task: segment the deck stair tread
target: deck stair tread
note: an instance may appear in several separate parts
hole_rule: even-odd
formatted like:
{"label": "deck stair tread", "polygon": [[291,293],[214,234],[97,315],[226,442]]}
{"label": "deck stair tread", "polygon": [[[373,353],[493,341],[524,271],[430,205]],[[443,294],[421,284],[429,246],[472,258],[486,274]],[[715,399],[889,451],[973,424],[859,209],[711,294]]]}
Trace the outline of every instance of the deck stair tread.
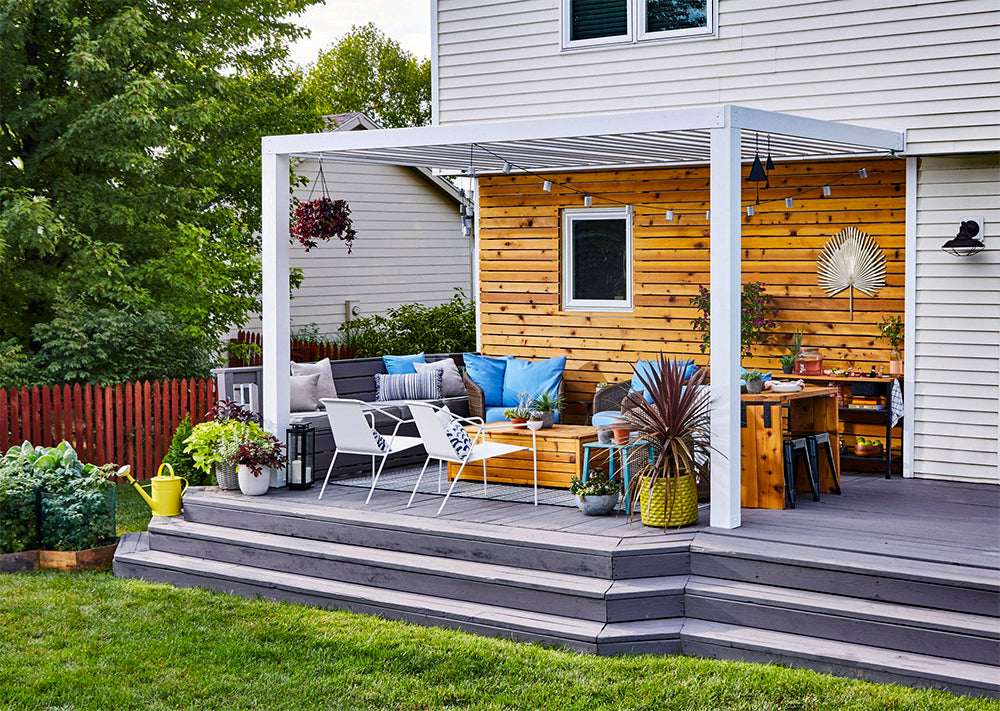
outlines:
{"label": "deck stair tread", "polygon": [[1000,679],[995,665],[968,662],[921,654],[895,651],[876,647],[710,621],[687,619],[682,630],[682,642],[687,652],[722,658],[757,660],[763,658],[777,659],[813,668],[834,670],[840,673],[862,670],[875,673],[876,678],[904,680],[924,685],[941,685],[993,696],[1000,694]]}
{"label": "deck stair tread", "polygon": [[371,568],[382,568],[449,578],[484,581],[507,586],[594,598],[636,597],[648,594],[668,592],[682,594],[686,576],[664,576],[625,581],[614,581],[586,576],[535,570],[511,566],[426,555],[307,539],[296,539],[285,536],[177,520],[169,523],[150,526],[151,546],[155,550],[175,539],[196,539],[215,546],[243,546],[342,563],[354,562]]}
{"label": "deck stair tread", "polygon": [[452,599],[410,592],[316,578],[308,576],[198,558],[153,550],[143,550],[140,544],[133,552],[116,557],[116,569],[133,568],[157,569],[166,573],[163,579],[226,590],[228,582],[259,593],[270,590],[280,597],[283,592],[291,599],[306,597],[314,601],[321,599],[331,606],[360,606],[366,611],[398,619],[445,619],[458,623],[466,622],[495,629],[527,633],[591,644],[673,640],[678,638],[681,624],[679,619],[646,620],[630,622],[607,623]]}
{"label": "deck stair tread", "polygon": [[777,587],[761,584],[691,576],[686,588],[686,596],[709,597],[738,602],[746,601],[757,605],[903,625],[925,629],[973,635],[1000,641],[1000,622],[996,617],[944,610],[914,607],[907,605],[790,588]]}
{"label": "deck stair tread", "polygon": [[935,561],[899,558],[883,553],[863,553],[799,544],[740,538],[734,536],[702,533],[693,540],[691,551],[693,555],[704,555],[796,565],[831,571],[855,573],[870,573],[876,570],[881,577],[890,577],[906,580],[965,587],[1000,594],[1000,576],[996,569],[946,563]]}

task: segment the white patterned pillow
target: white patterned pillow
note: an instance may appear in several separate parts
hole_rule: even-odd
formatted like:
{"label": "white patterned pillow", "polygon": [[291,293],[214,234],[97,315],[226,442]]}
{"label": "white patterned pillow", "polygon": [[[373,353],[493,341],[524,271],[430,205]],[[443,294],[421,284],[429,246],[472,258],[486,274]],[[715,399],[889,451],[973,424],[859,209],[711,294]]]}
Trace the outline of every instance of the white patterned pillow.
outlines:
{"label": "white patterned pillow", "polygon": [[388,452],[388,444],[384,437],[380,433],[373,428],[371,431],[377,447],[383,452]]}
{"label": "white patterned pillow", "polygon": [[376,388],[375,401],[422,400],[437,400],[441,398],[442,370],[437,369],[423,372],[393,375],[381,374],[374,374]]}
{"label": "white patterned pillow", "polygon": [[471,439],[459,420],[453,420],[445,430],[446,435],[458,458],[464,460],[472,448],[473,444]]}

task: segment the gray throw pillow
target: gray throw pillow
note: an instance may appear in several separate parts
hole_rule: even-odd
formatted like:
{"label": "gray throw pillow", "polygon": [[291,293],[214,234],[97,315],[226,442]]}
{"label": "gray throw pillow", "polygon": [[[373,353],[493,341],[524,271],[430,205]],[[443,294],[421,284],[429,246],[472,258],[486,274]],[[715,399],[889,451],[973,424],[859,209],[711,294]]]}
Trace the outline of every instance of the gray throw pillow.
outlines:
{"label": "gray throw pillow", "polygon": [[319,406],[317,391],[320,375],[317,373],[309,375],[296,375],[290,376],[290,411],[295,412],[306,412],[318,410]]}
{"label": "gray throw pillow", "polygon": [[445,398],[466,396],[467,394],[463,380],[455,362],[452,358],[447,358],[442,360],[426,363],[414,363],[414,368],[418,373],[436,369],[442,369],[442,393],[441,397]]}
{"label": "gray throw pillow", "polygon": [[319,378],[317,389],[317,399],[324,398],[337,398],[338,396],[332,374],[331,366],[329,358],[325,358],[315,363],[291,363],[291,375],[296,376],[318,374]]}

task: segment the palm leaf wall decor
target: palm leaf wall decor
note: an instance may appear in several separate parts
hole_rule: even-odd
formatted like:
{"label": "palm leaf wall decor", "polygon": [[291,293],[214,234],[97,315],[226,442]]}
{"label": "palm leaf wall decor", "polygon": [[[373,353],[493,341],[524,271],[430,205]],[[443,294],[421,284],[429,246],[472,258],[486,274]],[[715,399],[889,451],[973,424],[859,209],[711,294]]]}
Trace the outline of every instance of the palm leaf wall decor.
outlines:
{"label": "palm leaf wall decor", "polygon": [[880,289],[885,285],[886,261],[884,253],[876,241],[869,235],[852,226],[846,228],[829,240],[818,257],[818,284],[829,296],[833,296],[845,290],[849,290],[849,301],[850,317],[853,321],[853,293],[855,289],[871,297],[875,297]]}

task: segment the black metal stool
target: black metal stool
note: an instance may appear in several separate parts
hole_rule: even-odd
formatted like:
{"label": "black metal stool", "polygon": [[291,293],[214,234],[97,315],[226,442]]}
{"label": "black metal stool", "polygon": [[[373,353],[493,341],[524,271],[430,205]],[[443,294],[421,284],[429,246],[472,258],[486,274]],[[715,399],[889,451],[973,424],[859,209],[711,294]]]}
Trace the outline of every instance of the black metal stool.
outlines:
{"label": "black metal stool", "polygon": [[833,493],[841,494],[839,475],[834,457],[829,432],[822,432],[806,436],[806,440],[808,449],[808,455],[811,460],[813,469],[816,473],[817,479],[819,470],[818,463],[818,450],[821,445],[824,448],[834,484],[835,489]]}
{"label": "black metal stool", "polygon": [[789,508],[795,508],[795,487],[798,468],[798,461],[800,457],[805,461],[807,475],[814,502],[820,500],[819,491],[818,470],[814,465],[809,453],[809,448],[806,436],[797,438],[784,439],[783,444],[786,503]]}

